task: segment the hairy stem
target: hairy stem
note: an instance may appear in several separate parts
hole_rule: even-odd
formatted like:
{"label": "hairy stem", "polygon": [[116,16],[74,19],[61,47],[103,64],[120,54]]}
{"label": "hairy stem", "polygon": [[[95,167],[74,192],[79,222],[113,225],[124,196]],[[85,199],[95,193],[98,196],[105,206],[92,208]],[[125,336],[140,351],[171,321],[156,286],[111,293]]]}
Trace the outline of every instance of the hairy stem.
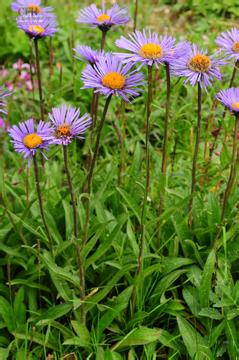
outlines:
{"label": "hairy stem", "polygon": [[34,168],[35,177],[36,187],[38,198],[39,205],[41,217],[45,228],[46,233],[49,243],[51,253],[53,256],[53,244],[49,229],[46,221],[44,212],[43,205],[42,195],[40,185],[39,172],[38,167],[36,154],[33,158]]}
{"label": "hairy stem", "polygon": [[41,120],[44,121],[44,104],[42,88],[41,73],[40,62],[38,44],[38,40],[36,39],[34,39],[35,52],[36,62],[36,69],[38,85],[39,96],[40,104],[40,108]]}
{"label": "hairy stem", "polygon": [[234,133],[233,144],[232,157],[231,164],[230,173],[227,185],[225,191],[224,195],[223,200],[221,215],[221,223],[224,219],[226,206],[234,184],[236,176],[237,164],[237,163],[239,159],[239,152],[237,136],[239,128],[239,116],[237,113],[235,120]]}
{"label": "hairy stem", "polygon": [[169,115],[170,103],[170,92],[171,88],[170,75],[170,71],[169,64],[167,63],[165,64],[166,74],[166,82],[167,86],[166,95],[166,105],[165,112],[164,133],[163,145],[162,154],[162,160],[161,169],[163,181],[163,188],[162,188],[160,196],[159,211],[158,215],[160,216],[162,214],[164,203],[164,198],[165,182],[166,178],[167,162],[167,154],[168,134]]}
{"label": "hairy stem", "polygon": [[142,208],[140,225],[141,227],[139,250],[137,273],[137,274],[140,273],[143,267],[143,260],[145,241],[145,223],[148,193],[149,193],[150,179],[150,160],[149,145],[150,123],[151,106],[152,98],[152,66],[148,66],[148,93],[146,109],[147,109],[146,116],[146,132],[145,136],[146,152],[146,181],[143,201]]}
{"label": "hairy stem", "polygon": [[106,101],[103,112],[102,117],[97,130],[96,140],[93,157],[90,166],[87,179],[87,185],[86,192],[88,196],[86,204],[86,217],[85,222],[84,237],[83,244],[87,243],[89,225],[90,217],[90,198],[92,186],[93,175],[95,166],[99,151],[100,141],[102,131],[103,127],[106,117],[110,101],[111,101],[112,95],[110,95],[106,100]]}
{"label": "hairy stem", "polygon": [[77,207],[77,203],[75,193],[73,187],[72,179],[69,167],[68,155],[67,146],[63,145],[64,166],[67,177],[68,185],[70,193],[73,213],[74,233],[74,243],[76,251],[76,255],[77,263],[79,271],[79,276],[81,288],[80,297],[82,301],[81,308],[80,306],[81,316],[81,322],[85,325],[86,317],[84,305],[85,291],[85,273],[83,263],[81,256],[81,248],[79,244],[77,243],[78,235],[78,224]]}
{"label": "hairy stem", "polygon": [[134,33],[137,27],[138,13],[138,0],[135,0],[135,5],[134,18],[133,31]]}
{"label": "hairy stem", "polygon": [[201,118],[202,98],[202,91],[200,83],[198,81],[198,110],[197,123],[196,136],[196,140],[195,144],[194,151],[192,166],[191,190],[191,192],[189,204],[189,223],[190,229],[192,226],[192,217],[193,199],[195,190],[196,182],[196,177],[197,163],[199,148],[200,141],[201,123]]}

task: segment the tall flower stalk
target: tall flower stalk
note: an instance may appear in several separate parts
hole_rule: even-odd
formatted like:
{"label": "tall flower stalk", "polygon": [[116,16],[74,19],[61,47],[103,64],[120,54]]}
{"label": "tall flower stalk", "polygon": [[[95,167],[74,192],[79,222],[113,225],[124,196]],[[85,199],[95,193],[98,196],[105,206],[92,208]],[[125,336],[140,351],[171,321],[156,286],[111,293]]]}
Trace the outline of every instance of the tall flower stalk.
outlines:
{"label": "tall flower stalk", "polygon": [[35,56],[36,62],[36,70],[38,86],[39,98],[40,106],[40,110],[41,118],[44,122],[44,103],[42,87],[41,69],[40,65],[40,61],[38,43],[38,39],[34,39]]}
{"label": "tall flower stalk", "polygon": [[[167,159],[168,153],[167,155],[168,134],[169,119],[170,101],[170,92],[171,88],[170,71],[170,66],[167,62],[165,65],[166,75],[166,102],[165,111],[164,132],[163,144],[162,155],[162,159],[161,170],[163,181],[163,188],[161,189],[159,206],[159,210],[158,215],[160,216],[162,213],[164,205],[164,199],[165,185],[167,166]],[[160,226],[157,227],[160,228]]]}
{"label": "tall flower stalk", "polygon": [[92,187],[92,183],[94,171],[95,166],[99,151],[101,134],[105,121],[108,109],[112,96],[111,94],[106,100],[103,112],[102,117],[97,130],[96,139],[93,156],[90,166],[87,178],[87,184],[86,193],[88,194],[86,206],[86,214],[84,232],[83,241],[83,245],[85,245],[88,239],[88,234],[90,218],[90,199]]}
{"label": "tall flower stalk", "polygon": [[133,31],[134,33],[137,28],[138,12],[138,0],[135,0],[134,11],[134,22],[133,27]]}
{"label": "tall flower stalk", "polygon": [[75,247],[77,263],[79,272],[80,288],[80,298],[82,302],[80,310],[81,312],[81,322],[85,325],[86,318],[84,302],[85,294],[85,276],[84,263],[81,255],[82,245],[78,244],[79,237],[78,214],[77,202],[69,165],[68,154],[68,145],[76,138],[82,139],[82,137],[85,132],[91,125],[91,118],[87,113],[80,118],[80,109],[77,109],[70,106],[63,105],[58,108],[53,108],[51,113],[49,115],[53,127],[53,131],[49,140],[52,144],[62,145],[63,149],[64,165],[66,175],[70,194],[73,214],[73,221],[74,233],[73,242]]}
{"label": "tall flower stalk", "polygon": [[202,105],[202,92],[201,85],[202,84],[198,83],[198,90],[197,111],[197,118],[196,137],[194,150],[192,166],[191,185],[191,191],[189,205],[189,223],[190,229],[192,226],[192,213],[193,201],[196,183],[196,179],[197,163],[199,148],[200,141],[201,125],[202,111],[201,113]]}
{"label": "tall flower stalk", "polygon": [[51,254],[52,256],[53,254],[53,243],[49,228],[46,220],[43,206],[43,202],[40,184],[39,172],[38,168],[37,159],[35,155],[33,158],[34,167],[34,171],[35,177],[36,187],[38,198],[39,207],[41,216],[46,233],[49,243]]}
{"label": "tall flower stalk", "polygon": [[[74,236],[74,243],[76,251],[77,265],[78,265],[80,282],[81,289],[80,292],[80,297],[83,302],[84,301],[85,295],[85,274],[83,262],[81,255],[81,248],[77,241],[78,239],[78,214],[77,203],[75,193],[73,186],[72,179],[69,167],[68,154],[68,146],[64,145],[63,146],[64,167],[67,177],[68,185],[71,199],[71,203],[73,212],[73,216]],[[84,325],[86,320],[85,314],[85,310],[84,303],[82,302],[80,309],[81,313],[81,321]]]}
{"label": "tall flower stalk", "polygon": [[146,109],[146,125],[145,142],[146,150],[145,148],[146,166],[146,183],[145,185],[143,201],[141,214],[140,225],[141,230],[140,234],[139,251],[138,262],[137,273],[140,273],[143,267],[143,259],[145,243],[145,220],[147,212],[147,201],[149,192],[150,184],[150,153],[149,149],[150,121],[151,108],[152,96],[152,66],[148,65],[148,91]]}
{"label": "tall flower stalk", "polygon": [[226,206],[234,184],[236,179],[237,167],[239,160],[239,150],[238,141],[237,137],[239,129],[239,88],[228,88],[230,89],[220,91],[216,97],[226,108],[230,110],[235,117],[234,134],[232,148],[232,156],[230,169],[230,173],[226,188],[224,193],[221,214],[221,222],[223,222],[225,215]]}

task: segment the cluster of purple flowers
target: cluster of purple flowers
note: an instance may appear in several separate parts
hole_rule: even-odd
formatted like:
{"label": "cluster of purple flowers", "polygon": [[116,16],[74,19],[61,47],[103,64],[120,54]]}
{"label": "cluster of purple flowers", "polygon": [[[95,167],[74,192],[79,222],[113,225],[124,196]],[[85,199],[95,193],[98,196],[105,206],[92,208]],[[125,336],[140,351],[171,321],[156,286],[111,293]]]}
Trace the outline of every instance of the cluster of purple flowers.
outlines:
{"label": "cluster of purple flowers", "polygon": [[67,145],[75,138],[82,138],[83,133],[91,126],[91,118],[87,113],[80,118],[80,110],[70,106],[63,105],[52,109],[52,113],[49,114],[50,121],[46,122],[40,121],[36,127],[32,118],[24,122],[19,123],[18,126],[14,125],[9,131],[15,151],[23,154],[25,158],[31,159],[36,153],[38,149],[43,153],[42,150],[46,150],[50,144]]}
{"label": "cluster of purple flowers", "polygon": [[[157,66],[169,64],[171,75],[185,78],[185,83],[189,82],[193,86],[198,83],[205,89],[211,85],[213,78],[221,80],[220,66],[226,63],[222,57],[239,61],[239,32],[236,28],[222,34],[215,40],[221,51],[209,56],[208,52],[191,43],[184,41],[177,43],[172,36],[162,35],[149,31],[136,31],[127,38],[123,36],[116,41],[116,46],[128,52],[124,53],[117,52],[113,54],[94,50],[88,46],[78,45],[74,50],[78,59],[88,62],[88,66],[82,71],[83,88],[92,88],[97,93],[101,93],[107,97],[113,95],[119,96],[127,102],[130,98],[138,96],[144,83],[143,74],[138,70],[143,66]],[[25,157],[30,158],[35,155],[36,149],[46,149],[49,144],[57,144],[68,145],[76,137],[80,137],[91,124],[91,119],[87,113],[80,118],[80,110],[63,105],[59,108],[54,108],[49,116],[52,124],[40,122],[35,130],[32,119],[13,127],[10,132],[16,152],[23,152]],[[12,3],[12,9],[18,13],[17,26],[34,39],[39,39],[45,36],[52,36],[57,30],[56,20],[51,7],[41,7],[41,0],[17,0]],[[125,9],[120,7],[116,4],[109,9],[105,8],[104,0],[101,9],[97,8],[94,4],[82,10],[79,15],[77,22],[86,24],[93,28],[98,28],[103,32],[107,32],[114,25],[126,24],[130,19]],[[239,112],[239,90],[234,88],[220,92],[216,98],[233,112]],[[7,96],[7,92],[0,90],[0,112],[4,112],[3,108],[4,104],[3,98]]]}
{"label": "cluster of purple flowers", "polygon": [[55,16],[51,7],[41,7],[41,0],[17,0],[12,3],[12,9],[20,15],[17,18],[17,24],[18,28],[22,30],[31,38],[35,39],[39,39],[48,36],[52,36],[57,30],[57,25]]}

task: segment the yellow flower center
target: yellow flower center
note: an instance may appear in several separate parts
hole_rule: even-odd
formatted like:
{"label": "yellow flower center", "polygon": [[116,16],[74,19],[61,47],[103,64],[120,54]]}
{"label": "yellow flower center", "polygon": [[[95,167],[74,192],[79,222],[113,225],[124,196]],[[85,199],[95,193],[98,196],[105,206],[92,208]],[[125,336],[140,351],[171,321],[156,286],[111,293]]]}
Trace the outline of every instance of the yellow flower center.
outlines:
{"label": "yellow flower center", "polygon": [[161,58],[163,53],[162,48],[159,44],[151,43],[147,43],[142,46],[140,50],[140,55],[144,57],[145,58],[152,59],[156,59]]}
{"label": "yellow flower center", "polygon": [[239,53],[239,42],[236,42],[234,43],[232,48],[234,52]]}
{"label": "yellow flower center", "polygon": [[39,14],[41,12],[41,8],[38,6],[34,4],[29,4],[28,6],[28,10],[30,13]]}
{"label": "yellow flower center", "polygon": [[236,102],[232,103],[232,108],[235,110],[239,110],[239,102]]}
{"label": "yellow flower center", "polygon": [[28,28],[28,29],[30,32],[34,32],[38,34],[40,34],[44,32],[45,30],[44,28],[39,25],[30,25]]}
{"label": "yellow flower center", "polygon": [[41,145],[43,141],[41,137],[35,133],[31,133],[33,134],[29,134],[25,136],[23,140],[23,144],[29,149],[33,149],[35,148],[39,145]]}
{"label": "yellow flower center", "polygon": [[190,60],[188,64],[189,68],[194,71],[199,72],[207,72],[211,65],[211,61],[208,56],[202,54],[198,54],[194,56],[190,59]]}
{"label": "yellow flower center", "polygon": [[106,14],[101,14],[97,17],[97,21],[101,23],[105,22],[106,21],[110,20],[110,16]]}
{"label": "yellow flower center", "polygon": [[108,72],[102,79],[102,84],[107,87],[114,90],[120,90],[124,87],[125,83],[125,77],[120,74],[121,73],[115,72]]}
{"label": "yellow flower center", "polygon": [[60,136],[65,136],[65,137],[70,135],[70,126],[68,124],[64,123],[58,127],[57,130],[57,134]]}

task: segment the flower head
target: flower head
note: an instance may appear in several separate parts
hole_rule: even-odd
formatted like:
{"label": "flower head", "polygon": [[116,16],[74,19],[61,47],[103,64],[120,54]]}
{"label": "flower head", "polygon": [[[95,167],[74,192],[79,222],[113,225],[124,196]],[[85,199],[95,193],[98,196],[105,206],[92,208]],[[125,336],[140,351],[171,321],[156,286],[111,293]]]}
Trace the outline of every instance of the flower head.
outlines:
{"label": "flower head", "polygon": [[184,77],[186,78],[185,83],[189,82],[193,87],[198,81],[202,87],[206,88],[211,85],[212,78],[215,78],[221,80],[222,76],[218,68],[226,63],[222,60],[215,57],[217,56],[211,56],[207,55],[207,51],[198,48],[196,45],[192,44],[190,49],[182,56],[177,60],[173,62],[172,70],[172,74],[176,76]]}
{"label": "flower head", "polygon": [[235,28],[231,29],[222,33],[217,37],[215,42],[224,53],[230,57],[228,58],[234,59],[235,61],[239,60],[239,30]]}
{"label": "flower head", "polygon": [[30,14],[26,15],[20,16],[17,19],[17,24],[18,28],[22,29],[24,32],[32,38],[37,39],[48,36],[52,36],[57,30],[57,26],[56,22],[55,17],[50,17],[46,15],[39,15]]}
{"label": "flower head", "polygon": [[228,88],[230,89],[222,90],[216,95],[216,97],[217,99],[232,112],[234,113],[238,113],[239,111],[239,88]]}
{"label": "flower head", "polygon": [[98,60],[99,56],[101,56],[105,53],[102,51],[97,51],[92,49],[91,47],[82,45],[77,45],[75,49],[72,50],[74,50],[76,54],[75,57],[80,60],[83,60],[88,62],[92,65],[96,63]]}
{"label": "flower head", "polygon": [[8,114],[7,113],[6,109],[5,111],[6,104],[4,100],[5,98],[6,97],[12,94],[11,93],[11,92],[7,90],[3,89],[5,88],[0,87],[0,113]]}
{"label": "flower head", "polygon": [[100,57],[97,63],[93,68],[89,64],[82,73],[82,79],[84,83],[84,88],[91,88],[96,89],[95,91],[107,96],[114,95],[120,96],[126,101],[128,101],[128,97],[133,97],[138,96],[140,90],[138,86],[144,85],[143,74],[138,72],[137,70],[130,71],[132,67],[132,64],[123,64],[120,58],[114,55],[110,54],[105,55]]}
{"label": "flower head", "polygon": [[36,153],[38,149],[42,152],[42,150],[47,148],[49,144],[49,140],[52,130],[50,123],[41,121],[40,121],[35,130],[34,122],[33,118],[21,123],[19,123],[18,126],[15,125],[10,128],[9,133],[11,137],[14,148],[16,152],[23,153],[25,158],[31,159]]}
{"label": "flower head", "polygon": [[53,7],[42,7],[41,4],[41,0],[17,0],[12,3],[11,7],[13,11],[17,12],[21,15],[30,13],[31,14],[42,14],[51,13],[53,9],[51,8]]}
{"label": "flower head", "polygon": [[107,31],[114,25],[119,25],[127,23],[130,19],[125,8],[119,8],[118,4],[114,4],[110,9],[106,10],[105,8],[104,1],[102,1],[102,6],[99,10],[95,4],[89,6],[80,11],[79,16],[77,20],[78,23],[83,23],[87,24],[91,27],[95,28],[97,27],[103,31]]}
{"label": "flower head", "polygon": [[60,107],[52,109],[52,113],[49,114],[49,116],[53,126],[53,132],[51,137],[50,142],[54,144],[59,144],[68,145],[74,138],[78,138],[82,139],[84,133],[91,125],[91,119],[88,113],[80,117],[80,110],[70,106],[62,105]]}
{"label": "flower head", "polygon": [[156,33],[147,32],[147,34],[145,30],[143,32],[137,31],[134,33],[129,35],[129,40],[123,36],[115,42],[119,48],[130,51],[130,53],[116,53],[116,55],[122,58],[124,62],[140,63],[146,65],[151,66],[155,64],[157,66],[162,63],[169,62],[173,60],[173,54],[175,47],[175,39],[170,36],[160,36]]}

